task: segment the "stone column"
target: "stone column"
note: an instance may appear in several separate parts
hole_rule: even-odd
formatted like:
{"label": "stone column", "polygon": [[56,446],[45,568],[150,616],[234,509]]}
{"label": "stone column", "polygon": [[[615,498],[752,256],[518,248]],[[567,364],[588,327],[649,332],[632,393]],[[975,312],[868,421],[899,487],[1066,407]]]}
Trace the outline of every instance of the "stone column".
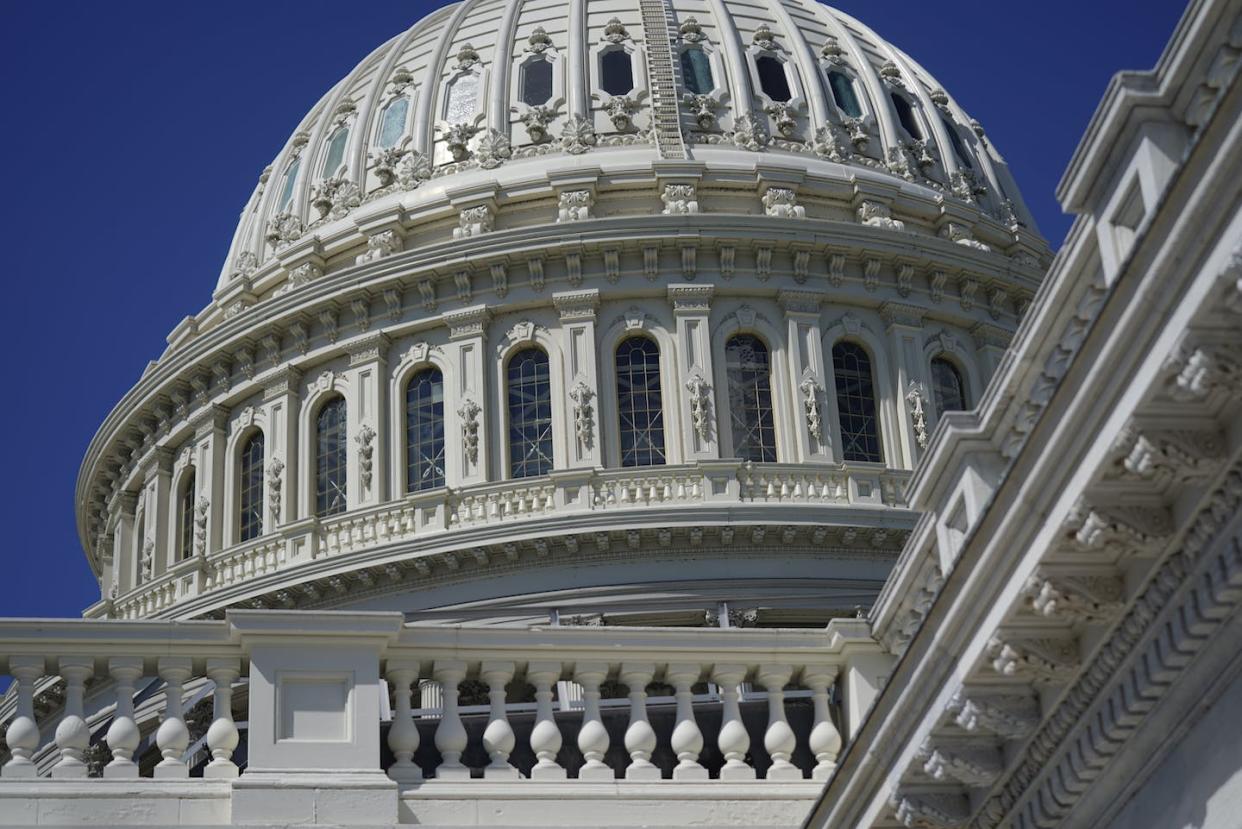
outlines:
{"label": "stone column", "polygon": [[568,399],[563,402],[566,412],[565,422],[569,425],[567,468],[602,467],[600,430],[596,336],[596,313],[599,303],[599,291],[592,289],[553,293],[553,301],[560,315],[562,346],[564,358],[563,386]]}
{"label": "stone column", "polygon": [[[676,381],[682,386],[665,392],[682,401],[677,408],[685,460],[689,462],[719,458],[719,418],[716,409],[710,327],[710,305],[714,290],[713,284],[683,284],[668,285],[667,296],[674,310],[677,359]],[[667,435],[675,428],[671,423]]]}
{"label": "stone column", "polygon": [[388,501],[388,480],[387,457],[382,442],[392,438],[387,419],[387,397],[388,389],[387,360],[388,338],[380,332],[363,339],[350,349],[348,379],[347,431],[349,443],[347,505],[350,510]]}
{"label": "stone column", "polygon": [[[273,522],[272,529],[299,520],[299,454],[298,450],[300,411],[299,387],[303,374],[292,366],[283,366],[264,386],[264,402],[268,423],[265,468],[269,520]],[[279,469],[279,505],[271,504],[272,480]]]}
{"label": "stone column", "polygon": [[786,351],[789,375],[792,384],[793,454],[787,461],[800,463],[833,461],[837,454],[832,446],[826,404],[826,385],[829,381],[824,360],[820,319],[820,305],[825,297],[815,292],[785,290],[778,293],[778,301],[785,312],[786,328]]}
{"label": "stone column", "polygon": [[137,494],[129,492],[120,492],[110,504],[112,528],[114,572],[114,583],[117,593],[124,593],[136,585],[137,563],[134,553],[135,546],[133,533],[137,506]]}
{"label": "stone column", "polygon": [[198,531],[196,527],[196,553],[209,554],[219,550],[224,546],[226,519],[224,508],[227,468],[226,458],[227,448],[227,425],[228,411],[223,407],[212,405],[192,422],[195,431],[196,471],[196,484],[200,501],[196,505],[196,509],[203,499],[207,500],[205,537],[202,541],[203,550],[199,550]]}
{"label": "stone column", "polygon": [[847,732],[846,739],[852,738],[862,723],[864,716],[888,680],[895,658],[888,654],[872,652],[858,652],[848,654],[842,680],[844,724]]}
{"label": "stone column", "polygon": [[[485,482],[490,478],[491,456],[489,440],[490,419],[497,406],[487,404],[496,398],[488,393],[490,369],[493,361],[487,353],[487,326],[491,315],[486,306],[477,305],[457,311],[444,313],[443,318],[448,327],[450,343],[446,350],[447,359],[453,369],[444,375],[446,398],[445,404],[446,484],[451,487],[464,486]],[[404,428],[402,424],[393,424],[397,428]]]}
{"label": "stone column", "polygon": [[53,778],[87,778],[88,769],[84,761],[84,756],[89,747],[90,731],[84,719],[84,683],[94,676],[94,657],[84,655],[61,657],[58,664],[60,674],[66,681],[64,714],[55,731],[55,739],[60,752],[60,758],[50,773]]}
{"label": "stone column", "polygon": [[[895,395],[896,413],[896,439],[885,440],[885,458],[887,467],[912,469],[926,446],[928,425],[922,401],[926,399],[929,388],[923,367],[923,309],[891,302],[881,305],[880,314],[885,322],[888,339],[891,377],[881,377],[878,373],[878,366],[874,366],[877,398]],[[899,457],[888,457],[894,447],[901,453]]]}
{"label": "stone column", "polygon": [[147,537],[155,542],[152,566],[152,577],[158,577],[176,563],[177,547],[173,542],[175,509],[172,501],[171,482],[174,457],[173,451],[166,447],[156,447],[152,452],[153,462],[147,471],[145,486],[147,497],[146,527]]}

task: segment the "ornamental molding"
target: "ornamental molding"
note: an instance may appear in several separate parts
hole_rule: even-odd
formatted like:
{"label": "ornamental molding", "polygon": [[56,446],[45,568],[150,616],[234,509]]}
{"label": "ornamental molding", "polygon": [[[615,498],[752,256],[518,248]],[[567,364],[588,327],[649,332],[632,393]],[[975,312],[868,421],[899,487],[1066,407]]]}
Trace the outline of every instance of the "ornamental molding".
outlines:
{"label": "ornamental molding", "polygon": [[946,712],[958,726],[971,733],[988,733],[1007,740],[1025,739],[1034,732],[1040,721],[1039,703],[1034,694],[1000,693],[969,689],[959,689],[947,705]]}
{"label": "ornamental molding", "polygon": [[806,314],[819,314],[822,305],[828,298],[826,294],[812,291],[794,290],[785,289],[778,292],[777,297],[777,302],[787,314],[801,313]]}
{"label": "ornamental molding", "polygon": [[479,419],[482,409],[471,397],[465,397],[457,412],[462,424],[463,444],[467,459],[471,465],[478,463],[479,447]]}
{"label": "ornamental molding", "polygon": [[553,303],[562,321],[589,320],[595,320],[600,302],[599,290],[594,289],[570,292],[557,292],[552,295]]}
{"label": "ornamental molding", "polygon": [[398,230],[388,229],[367,236],[367,250],[357,258],[357,263],[361,264],[378,260],[403,250],[404,241]]}
{"label": "ornamental molding", "polygon": [[495,211],[491,205],[483,204],[464,208],[459,211],[459,226],[452,231],[455,239],[469,238],[491,232],[494,228]]}
{"label": "ornamental molding", "polygon": [[563,150],[571,154],[581,154],[590,150],[596,143],[596,137],[593,125],[583,115],[575,114],[568,117],[563,127],[560,141]]}
{"label": "ornamental molding", "polygon": [[1120,579],[1111,575],[1055,575],[1039,572],[1029,577],[1022,591],[1022,596],[1029,610],[1038,616],[1073,622],[1093,622],[1110,621],[1119,615],[1124,608],[1124,589]]}
{"label": "ornamental molding", "polygon": [[1023,680],[1032,684],[1062,684],[1072,679],[1081,667],[1078,640],[1071,637],[1051,636],[1024,638],[998,634],[989,641],[986,651],[992,669],[1000,676]]}
{"label": "ornamental molding", "polygon": [[762,202],[766,216],[781,218],[806,218],[805,208],[797,203],[796,193],[792,188],[784,187],[768,187],[762,195]]}
{"label": "ornamental molding", "polygon": [[917,444],[920,449],[927,449],[929,438],[924,401],[925,393],[922,383],[916,380],[911,380],[907,388],[905,399],[909,409],[911,427]]}
{"label": "ornamental molding", "polygon": [[390,339],[382,332],[377,332],[351,341],[346,347],[351,367],[363,364],[380,362],[385,359],[390,345]]}
{"label": "ornamental molding", "polygon": [[904,231],[904,222],[893,218],[891,209],[888,205],[881,202],[870,200],[862,200],[856,209],[857,222],[866,226],[875,227],[896,231]]}
{"label": "ornamental molding", "polygon": [[699,206],[696,185],[691,183],[668,183],[663,185],[661,193],[661,200],[664,206],[662,211],[663,215],[682,215],[699,213]]}
{"label": "ornamental molding", "polygon": [[690,409],[692,427],[701,441],[706,442],[710,440],[711,426],[711,387],[700,373],[695,372],[687,381],[685,386],[689,394],[688,402]]}
{"label": "ornamental molding", "polygon": [[375,430],[369,423],[364,423],[359,426],[358,434],[353,437],[358,446],[359,477],[364,490],[370,490],[373,477],[373,459],[374,449],[373,442],[377,435]]}
{"label": "ornamental molding", "polygon": [[812,376],[806,376],[798,386],[802,396],[803,410],[808,431],[812,438],[818,443],[822,443],[824,435],[822,415],[820,408],[820,399],[824,390],[818,381]]}
{"label": "ornamental molding", "polygon": [[569,392],[569,396],[573,404],[573,416],[576,437],[582,447],[589,450],[593,446],[594,438],[594,407],[592,403],[595,396],[595,390],[584,381],[578,381]]}
{"label": "ornamental molding", "polygon": [[535,28],[528,37],[524,51],[535,54],[541,54],[550,49],[554,49],[553,41],[544,28],[540,26]]}
{"label": "ornamental molding", "polygon": [[449,338],[454,341],[461,339],[486,336],[486,327],[492,316],[490,310],[485,306],[479,306],[445,312],[441,317],[442,322],[449,328]]}
{"label": "ornamental molding", "polygon": [[591,211],[594,204],[594,193],[588,189],[562,191],[558,197],[558,204],[557,223],[568,223],[582,221],[592,218]]}
{"label": "ornamental molding", "polygon": [[705,314],[710,311],[711,302],[715,289],[713,285],[697,284],[682,284],[680,285],[669,285],[666,290],[667,297],[672,306],[675,313],[686,313]]}
{"label": "ornamental molding", "polygon": [[923,772],[936,781],[962,784],[970,788],[982,789],[992,786],[1001,776],[1003,769],[1001,753],[995,742],[991,740],[939,738],[927,738],[916,755],[921,764]]}
{"label": "ornamental molding", "polygon": [[545,327],[524,319],[516,323],[508,330],[496,348],[497,355],[502,356],[517,346],[523,345],[534,344],[539,337],[549,337],[549,331]]}

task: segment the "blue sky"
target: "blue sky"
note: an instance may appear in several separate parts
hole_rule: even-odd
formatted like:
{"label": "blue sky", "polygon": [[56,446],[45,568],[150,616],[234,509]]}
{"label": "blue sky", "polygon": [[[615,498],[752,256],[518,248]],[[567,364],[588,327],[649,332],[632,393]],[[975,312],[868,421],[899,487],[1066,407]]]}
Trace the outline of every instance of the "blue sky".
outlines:
{"label": "blue sky", "polygon": [[[214,0],[210,3],[3,0],[0,6],[0,67],[6,110],[0,141],[7,183],[0,207],[4,237],[2,341],[11,401],[0,409],[6,446],[0,490],[0,616],[74,616],[99,596],[76,539],[73,498],[78,463],[98,424],[164,345],[164,337],[180,319],[208,302],[238,214],[258,175],[316,99],[374,48],[441,4],[408,0],[372,0],[364,4],[318,0]],[[1052,192],[1112,73],[1152,67],[1183,9],[1177,0],[890,3],[852,1],[836,3],[916,58],[981,122],[1012,168],[1042,230],[1057,247],[1069,225]]]}

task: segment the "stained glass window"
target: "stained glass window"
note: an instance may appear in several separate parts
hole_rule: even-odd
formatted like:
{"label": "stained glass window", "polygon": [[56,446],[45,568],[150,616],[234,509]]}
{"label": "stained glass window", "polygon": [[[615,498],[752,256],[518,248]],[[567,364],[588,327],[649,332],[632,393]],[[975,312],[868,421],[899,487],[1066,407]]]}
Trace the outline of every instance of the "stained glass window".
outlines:
{"label": "stained glass window", "polygon": [[931,365],[932,373],[933,397],[937,414],[952,411],[959,411],[968,409],[965,391],[965,386],[960,373],[950,361],[942,357],[933,358]]}
{"label": "stained glass window", "polygon": [[862,116],[862,110],[855,92],[852,80],[842,72],[834,70],[828,72],[829,85],[836,105],[845,115],[856,118]]}
{"label": "stained glass window", "polygon": [[300,158],[294,158],[287,168],[284,176],[280,201],[277,212],[282,212],[288,209],[292,201],[298,172],[300,165]]}
{"label": "stained glass window", "polygon": [[417,372],[410,380],[406,388],[406,440],[407,492],[411,492],[445,486],[445,469],[444,385],[442,372],[434,367]]}
{"label": "stained glass window", "polygon": [[553,81],[553,67],[551,62],[547,60],[536,60],[525,64],[522,70],[522,101],[531,106],[537,106],[545,104],[552,97]]}
{"label": "stained glass window", "polygon": [[507,367],[509,452],[511,478],[519,478],[547,474],[553,467],[552,416],[549,361],[547,354],[537,348],[528,348],[512,356]]}
{"label": "stained glass window", "polygon": [[321,175],[326,178],[334,176],[343,164],[345,152],[349,136],[349,128],[343,127],[337,130],[329,140]]}
{"label": "stained glass window", "polygon": [[600,59],[601,73],[601,88],[610,95],[624,95],[633,90],[633,79],[631,58],[628,53],[620,49],[613,50],[603,53]]}
{"label": "stained glass window", "polygon": [[409,108],[409,102],[407,98],[401,97],[390,103],[383,112],[378,143],[381,148],[389,148],[397,145],[404,134]]}
{"label": "stained glass window", "polygon": [[239,514],[239,540],[243,542],[256,538],[263,533],[263,513],[264,499],[263,486],[265,446],[263,433],[255,432],[244,444],[240,455],[239,478],[240,507]]}
{"label": "stained glass window", "polygon": [[696,94],[708,94],[714,87],[711,65],[709,57],[703,50],[696,48],[688,48],[683,51],[680,58],[684,84],[687,90]]}
{"label": "stained glass window", "polygon": [[953,149],[955,155],[960,163],[967,168],[973,168],[973,163],[959,134],[953,123],[947,119],[941,118]]}
{"label": "stained glass window", "polygon": [[784,65],[779,59],[766,55],[762,55],[756,59],[756,65],[762,90],[772,101],[787,102],[792,97]]}
{"label": "stained glass window", "polygon": [[725,347],[727,381],[734,456],[758,462],[773,462],[777,460],[770,374],[770,361],[768,348],[759,338],[749,334],[738,334],[729,339]]}
{"label": "stained glass window", "polygon": [[479,91],[479,76],[468,73],[457,77],[449,86],[446,107],[446,120],[453,124],[472,120],[476,114]]}
{"label": "stained glass window", "polygon": [[195,485],[195,473],[191,471],[185,475],[181,485],[181,489],[179,501],[179,538],[180,542],[179,559],[188,559],[193,553],[194,529]]}
{"label": "stained glass window", "polygon": [[630,337],[617,347],[615,358],[619,415],[619,431],[622,467],[660,465],[665,463],[663,410],[658,347],[653,341],[645,337]]}
{"label": "stained glass window", "polygon": [[904,96],[896,93],[891,93],[891,97],[901,125],[910,137],[916,140],[922,140],[923,137],[911,104]]}
{"label": "stained glass window", "polygon": [[347,473],[346,404],[342,397],[334,397],[321,408],[316,420],[316,514],[321,517],[343,513],[346,509]]}
{"label": "stained glass window", "polygon": [[843,459],[847,461],[879,462],[883,460],[880,444],[876,402],[870,357],[864,348],[854,342],[839,342],[832,348],[832,356],[838,409],[842,435]]}

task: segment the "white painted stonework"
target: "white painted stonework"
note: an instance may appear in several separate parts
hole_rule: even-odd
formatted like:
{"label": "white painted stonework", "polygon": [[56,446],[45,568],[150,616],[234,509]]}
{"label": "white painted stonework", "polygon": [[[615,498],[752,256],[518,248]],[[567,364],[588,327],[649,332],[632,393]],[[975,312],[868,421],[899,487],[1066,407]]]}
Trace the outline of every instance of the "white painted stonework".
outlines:
{"label": "white painted stonework", "polygon": [[[566,4],[469,0],[436,11],[371,54],[311,110],[255,186],[208,306],[185,320],[91,441],[77,482],[78,530],[101,595],[79,620],[0,620],[0,669],[14,680],[1,704],[0,825],[325,825],[989,827],[1227,825],[1238,801],[1236,687],[1242,302],[1238,0],[1194,1],[1156,71],[1115,80],[1061,188],[1064,204],[1081,217],[1055,262],[985,131],[921,67],[856,20],[810,0],[573,0]],[[1163,796],[1143,780],[1185,781]],[[1213,757],[1207,775],[1187,771],[1196,756]]]}

